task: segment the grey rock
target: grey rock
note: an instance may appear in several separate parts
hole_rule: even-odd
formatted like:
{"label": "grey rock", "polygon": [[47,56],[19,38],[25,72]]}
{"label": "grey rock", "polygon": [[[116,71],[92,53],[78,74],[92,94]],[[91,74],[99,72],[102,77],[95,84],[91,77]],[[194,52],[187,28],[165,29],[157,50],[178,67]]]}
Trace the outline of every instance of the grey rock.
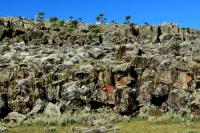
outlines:
{"label": "grey rock", "polygon": [[15,112],[10,112],[6,117],[5,119],[8,121],[15,121],[20,122],[26,119],[27,117],[25,115]]}
{"label": "grey rock", "polygon": [[104,51],[99,48],[94,48],[90,51],[88,52],[90,53],[88,53],[91,57],[95,59],[99,59],[103,57],[104,55]]}
{"label": "grey rock", "polygon": [[159,87],[158,85],[154,93],[156,96],[162,96],[170,94],[169,93],[169,87],[167,85],[161,86],[163,85],[159,85]]}
{"label": "grey rock", "polygon": [[61,115],[61,113],[60,106],[52,103],[48,103],[44,111],[44,114],[47,115],[53,116],[57,116]]}
{"label": "grey rock", "polygon": [[35,115],[43,111],[45,107],[45,102],[40,99],[38,99],[38,101],[37,99],[33,108],[29,114],[27,115]]}
{"label": "grey rock", "polygon": [[8,129],[7,127],[0,127],[0,132],[4,132],[9,130]]}
{"label": "grey rock", "polygon": [[[67,24],[61,25],[47,22],[43,22],[46,30],[37,29],[37,22],[23,18],[19,19],[15,18],[5,18],[2,23],[0,19],[0,93],[7,93],[9,106],[11,111],[26,114],[36,114],[44,110],[43,108],[44,101],[55,103],[60,103],[55,105],[70,110],[79,110],[87,106],[92,108],[93,103],[101,104],[95,108],[99,109],[102,106],[113,107],[115,112],[135,115],[140,105],[147,105],[152,103],[156,106],[165,106],[178,111],[177,106],[181,108],[181,110],[190,109],[195,113],[199,109],[198,100],[198,94],[195,93],[200,87],[200,62],[199,58],[200,54],[200,31],[194,29],[182,28],[175,24],[167,23],[155,26],[147,24],[143,25],[125,25],[113,24],[109,25],[103,24],[94,26],[97,30],[101,29],[95,38],[91,36],[91,30],[87,31],[89,25],[80,23],[77,28],[72,31],[68,31]],[[172,49],[173,43],[179,43],[181,47],[176,51]],[[158,99],[164,99],[162,102]]]}
{"label": "grey rock", "polygon": [[169,97],[167,101],[168,105],[173,109],[175,109],[179,110],[179,109],[188,107],[188,103],[190,100],[190,94],[185,91],[181,89],[173,89],[175,90],[171,90],[169,94]]}

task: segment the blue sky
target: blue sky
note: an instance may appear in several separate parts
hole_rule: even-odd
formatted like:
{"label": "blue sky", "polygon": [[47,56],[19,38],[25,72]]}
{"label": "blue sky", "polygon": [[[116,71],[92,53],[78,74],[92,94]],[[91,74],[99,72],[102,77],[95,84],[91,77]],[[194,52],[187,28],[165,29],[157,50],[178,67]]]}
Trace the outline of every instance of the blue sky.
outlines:
{"label": "blue sky", "polygon": [[104,13],[109,21],[114,20],[120,22],[124,22],[124,16],[128,15],[132,16],[132,22],[140,24],[147,22],[151,24],[158,24],[164,22],[174,22],[179,24],[184,27],[200,28],[200,0],[2,0],[0,7],[0,16],[22,16],[30,18],[34,18],[35,14],[40,11],[45,12],[47,18],[52,16],[56,16],[61,19],[66,19],[70,16],[77,18],[82,17],[85,22],[90,23],[94,23],[96,16],[100,13]]}

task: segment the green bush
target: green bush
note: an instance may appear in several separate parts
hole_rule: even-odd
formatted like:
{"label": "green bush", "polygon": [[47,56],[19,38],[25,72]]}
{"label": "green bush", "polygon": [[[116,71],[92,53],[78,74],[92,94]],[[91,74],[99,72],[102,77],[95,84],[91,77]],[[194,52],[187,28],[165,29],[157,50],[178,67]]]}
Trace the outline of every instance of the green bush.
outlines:
{"label": "green bush", "polygon": [[43,30],[47,29],[45,28],[45,24],[43,22],[39,22],[39,24],[38,22],[36,26],[37,28],[38,29]]}
{"label": "green bush", "polygon": [[93,24],[91,25],[89,25],[88,28],[91,32],[93,29],[97,29],[99,27],[97,25]]}
{"label": "green bush", "polygon": [[51,21],[52,23],[58,21],[58,18],[56,17],[51,17],[50,19],[50,23]]}
{"label": "green bush", "polygon": [[56,26],[61,26],[62,27],[66,25],[66,22],[63,20],[59,20],[61,21],[57,21],[55,22]]}
{"label": "green bush", "polygon": [[171,49],[177,51],[179,51],[181,47],[179,43],[172,43],[170,46]]}
{"label": "green bush", "polygon": [[100,28],[96,25],[89,25],[88,28],[90,32],[90,38],[95,38],[99,35],[97,34],[100,33]]}
{"label": "green bush", "polygon": [[73,20],[72,22],[71,20],[71,26],[72,24],[73,28],[77,28],[79,23],[77,20]]}
{"label": "green bush", "polygon": [[73,27],[69,26],[67,28],[67,32],[72,33],[74,31]]}
{"label": "green bush", "polygon": [[18,36],[16,36],[16,41],[19,42],[26,41],[24,42],[28,41],[28,36],[27,38],[26,34],[22,34]]}

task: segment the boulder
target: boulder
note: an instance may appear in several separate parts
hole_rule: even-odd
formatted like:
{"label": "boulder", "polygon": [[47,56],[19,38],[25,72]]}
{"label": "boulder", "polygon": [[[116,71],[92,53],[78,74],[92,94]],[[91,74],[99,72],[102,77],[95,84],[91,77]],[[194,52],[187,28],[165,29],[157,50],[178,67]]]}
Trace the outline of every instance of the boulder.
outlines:
{"label": "boulder", "polygon": [[43,111],[45,107],[45,102],[40,99],[38,99],[38,101],[37,99],[33,108],[30,113],[27,114],[29,115],[35,115]]}
{"label": "boulder", "polygon": [[183,108],[188,108],[188,104],[190,100],[190,94],[185,91],[182,89],[174,89],[170,91],[169,96],[167,102],[167,103],[171,109],[172,109],[176,111],[178,111]]}
{"label": "boulder", "polygon": [[53,42],[57,45],[61,45],[63,43],[59,36],[55,36],[53,40]]}
{"label": "boulder", "polygon": [[21,114],[16,112],[11,112],[6,116],[5,120],[7,121],[11,121],[20,122],[26,119],[27,118],[26,115]]}
{"label": "boulder", "polygon": [[46,115],[54,116],[58,116],[61,115],[61,107],[58,105],[52,103],[48,103],[46,107],[47,108],[45,108],[43,113]]}
{"label": "boulder", "polygon": [[105,55],[103,50],[99,48],[93,48],[92,50],[88,52],[88,55],[93,58],[95,59],[99,59],[103,57]]}

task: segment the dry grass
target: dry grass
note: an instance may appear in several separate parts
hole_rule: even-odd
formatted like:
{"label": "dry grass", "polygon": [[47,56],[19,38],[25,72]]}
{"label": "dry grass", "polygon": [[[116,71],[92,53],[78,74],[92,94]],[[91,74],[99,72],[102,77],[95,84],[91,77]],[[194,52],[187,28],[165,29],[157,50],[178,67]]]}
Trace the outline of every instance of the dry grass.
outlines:
{"label": "dry grass", "polygon": [[191,132],[195,133],[199,133],[196,131],[200,131],[200,127],[199,122],[194,123],[191,125],[189,125],[181,123],[177,123],[159,124],[154,124],[150,122],[146,121],[134,121],[129,123],[123,124],[125,123],[120,123],[118,124],[120,128],[122,133],[189,133]]}
{"label": "dry grass", "polygon": [[[128,123],[122,122],[121,122],[116,125],[120,127],[120,133],[200,133],[200,122],[196,122],[192,124],[194,125],[186,125],[182,123],[177,123],[159,124],[154,124],[148,121],[140,120],[134,120]],[[7,132],[5,133],[24,133],[47,133],[47,130],[44,129],[49,128],[51,127],[47,126],[46,127],[39,125],[41,126],[23,126],[11,129]],[[73,126],[77,127],[79,125],[68,125],[66,126],[55,126],[56,130],[53,132],[58,133],[72,133],[70,130],[72,127]]]}
{"label": "dry grass", "polygon": [[8,123],[4,124],[0,123],[1,126],[5,126],[9,127],[13,125],[17,125],[16,126],[15,128],[10,128],[10,129],[7,133],[19,133],[23,132],[30,133],[50,133],[48,132],[55,133],[72,133],[71,128],[74,127],[86,127],[94,125],[99,126],[97,125],[102,125],[108,123],[113,123],[117,125],[120,129],[120,133],[200,133],[200,118],[189,114],[185,117],[182,117],[181,115],[171,112],[169,112],[165,114],[158,115],[152,115],[155,113],[150,113],[152,114],[148,116],[148,119],[134,118],[127,117],[112,113],[111,114],[107,113],[96,113],[92,112],[88,113],[75,113],[65,112],[67,113],[60,115],[62,116],[47,116],[43,115],[39,116],[34,119],[30,119],[21,123]]}

